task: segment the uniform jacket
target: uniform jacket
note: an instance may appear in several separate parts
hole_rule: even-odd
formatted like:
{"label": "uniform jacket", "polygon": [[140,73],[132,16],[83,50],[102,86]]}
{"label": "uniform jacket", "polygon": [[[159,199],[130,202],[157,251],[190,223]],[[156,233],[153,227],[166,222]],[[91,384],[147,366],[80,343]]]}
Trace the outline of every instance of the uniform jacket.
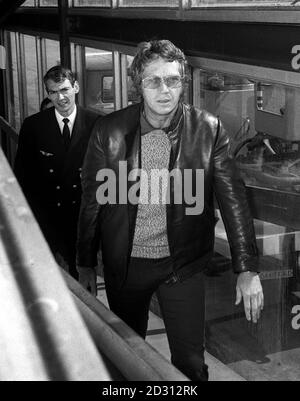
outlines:
{"label": "uniform jacket", "polygon": [[[219,119],[205,111],[181,103],[174,119],[166,133],[171,143],[171,151],[169,163],[169,171],[175,168],[184,169],[204,169],[204,211],[198,215],[186,215],[184,204],[173,204],[172,199],[175,189],[171,184],[171,203],[166,207],[167,219],[167,234],[174,271],[170,281],[182,280],[196,272],[204,269],[213,252],[214,242],[214,227],[215,223],[213,195],[217,198],[226,229],[231,250],[234,272],[257,271],[257,249],[252,219],[249,211],[244,184],[239,175],[233,159],[228,154],[229,139]],[[100,207],[95,196],[99,184],[96,180],[96,175],[99,170],[105,168],[113,169],[117,175],[119,161],[128,161],[128,172],[135,168],[141,168],[141,158],[140,121],[141,105],[134,105],[103,118],[96,123],[86,155],[82,175],[83,194],[79,222],[77,264],[84,267],[95,267],[97,249],[101,239],[103,260],[106,273],[111,275],[120,283],[125,281],[131,251],[138,205],[108,204]],[[128,181],[128,188],[137,183]]]}
{"label": "uniform jacket", "polygon": [[15,174],[32,209],[51,247],[56,248],[60,232],[60,228],[67,223],[71,232],[77,229],[76,228],[81,196],[81,183],[80,178],[82,165],[87,146],[93,126],[99,114],[77,107],[77,113],[73,128],[69,150],[65,153],[62,134],[56,119],[54,108],[38,113],[25,119],[20,132],[15,164]]}

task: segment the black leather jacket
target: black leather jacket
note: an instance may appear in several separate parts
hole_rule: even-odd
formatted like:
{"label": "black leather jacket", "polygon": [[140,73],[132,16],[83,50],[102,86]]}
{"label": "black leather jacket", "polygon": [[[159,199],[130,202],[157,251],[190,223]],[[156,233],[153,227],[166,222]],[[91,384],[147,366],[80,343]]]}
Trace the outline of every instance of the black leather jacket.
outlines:
{"label": "black leather jacket", "polygon": [[[216,196],[224,222],[231,250],[234,272],[257,271],[258,267],[256,243],[252,220],[249,210],[244,185],[234,164],[234,160],[228,154],[229,139],[218,118],[205,111],[197,109],[189,105],[181,104],[167,133],[171,143],[171,151],[169,169],[204,169],[204,212],[199,215],[185,215],[185,204],[167,204],[167,233],[174,272],[173,281],[180,280],[204,269],[213,252],[214,242],[214,227],[215,223],[213,193]],[[97,263],[97,252],[101,241],[103,262],[106,274],[112,275],[120,283],[125,281],[131,251],[138,205],[122,204],[100,206],[96,199],[96,193],[100,183],[96,181],[97,172],[101,169],[108,168],[118,172],[119,161],[128,161],[128,172],[135,168],[140,168],[141,158],[140,123],[141,105],[134,105],[116,112],[97,121],[87,151],[82,173],[82,184],[83,192],[79,222],[77,264],[83,267],[94,267]],[[136,183],[128,182],[128,188]],[[171,200],[174,189],[171,185]]]}

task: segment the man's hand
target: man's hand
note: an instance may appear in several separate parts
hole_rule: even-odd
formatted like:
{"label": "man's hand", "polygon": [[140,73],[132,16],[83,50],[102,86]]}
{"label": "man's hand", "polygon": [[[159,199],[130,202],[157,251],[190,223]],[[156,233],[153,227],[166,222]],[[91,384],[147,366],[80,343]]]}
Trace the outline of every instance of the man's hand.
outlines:
{"label": "man's hand", "polygon": [[249,272],[239,273],[236,289],[237,290],[236,305],[240,304],[243,298],[246,317],[248,321],[251,321],[251,315],[253,323],[257,323],[257,322],[264,307],[264,298],[263,291],[258,273]]}
{"label": "man's hand", "polygon": [[77,266],[77,270],[79,274],[79,283],[86,289],[90,291],[92,295],[97,296],[96,276],[96,272],[94,268]]}

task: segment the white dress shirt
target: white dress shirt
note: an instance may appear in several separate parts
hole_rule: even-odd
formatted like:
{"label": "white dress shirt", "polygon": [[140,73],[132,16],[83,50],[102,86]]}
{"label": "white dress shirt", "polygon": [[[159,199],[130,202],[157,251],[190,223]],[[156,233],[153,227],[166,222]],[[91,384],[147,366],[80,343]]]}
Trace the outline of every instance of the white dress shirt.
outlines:
{"label": "white dress shirt", "polygon": [[69,121],[68,126],[72,137],[72,132],[76,117],[77,113],[77,106],[75,105],[74,111],[67,117],[66,117],[62,116],[55,108],[55,113],[57,121],[59,125],[61,133],[63,133],[64,124],[63,120],[66,118],[68,118]]}

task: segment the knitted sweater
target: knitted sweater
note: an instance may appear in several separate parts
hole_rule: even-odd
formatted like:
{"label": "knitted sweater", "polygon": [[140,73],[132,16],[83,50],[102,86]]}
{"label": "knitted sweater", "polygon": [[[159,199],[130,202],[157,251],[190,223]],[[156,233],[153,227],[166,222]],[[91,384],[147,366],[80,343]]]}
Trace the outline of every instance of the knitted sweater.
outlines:
{"label": "knitted sweater", "polygon": [[166,207],[166,196],[168,179],[159,179],[162,173],[167,177],[169,160],[171,145],[166,133],[161,129],[155,129],[141,116],[141,165],[143,173],[141,177],[140,195],[131,257],[150,258],[156,259],[170,256],[167,234]]}

